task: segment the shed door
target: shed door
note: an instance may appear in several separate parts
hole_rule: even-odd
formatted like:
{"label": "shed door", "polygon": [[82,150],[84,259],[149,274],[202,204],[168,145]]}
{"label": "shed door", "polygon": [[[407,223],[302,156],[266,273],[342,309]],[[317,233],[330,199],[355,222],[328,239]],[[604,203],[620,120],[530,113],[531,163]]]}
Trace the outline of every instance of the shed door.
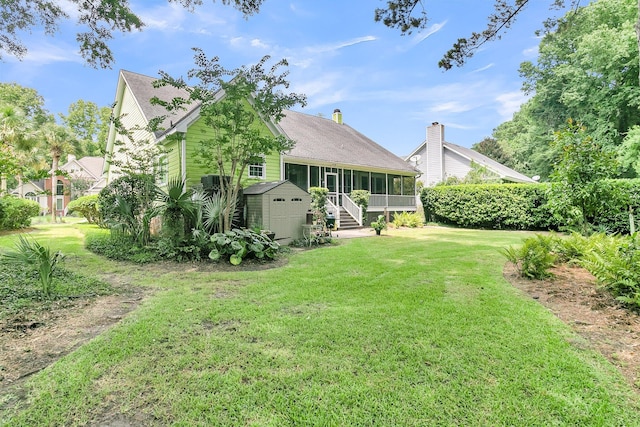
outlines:
{"label": "shed door", "polygon": [[276,235],[276,239],[288,238],[291,237],[291,231],[289,226],[290,222],[288,204],[286,198],[281,196],[270,196],[270,228]]}

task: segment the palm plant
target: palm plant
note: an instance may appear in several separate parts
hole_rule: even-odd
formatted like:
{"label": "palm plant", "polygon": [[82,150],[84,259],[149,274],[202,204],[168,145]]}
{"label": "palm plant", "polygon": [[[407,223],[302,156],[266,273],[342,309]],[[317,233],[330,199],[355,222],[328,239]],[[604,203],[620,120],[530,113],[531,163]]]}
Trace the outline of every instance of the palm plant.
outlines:
{"label": "palm plant", "polygon": [[162,216],[165,235],[175,241],[181,240],[184,236],[186,232],[190,230],[196,221],[198,204],[193,197],[193,191],[186,189],[186,182],[182,179],[175,177],[168,180],[166,191],[158,188],[158,198],[159,204],[156,208],[156,212]]}
{"label": "palm plant", "polygon": [[42,292],[48,298],[51,294],[53,275],[57,265],[65,256],[59,251],[52,253],[49,247],[42,246],[39,242],[29,239],[21,234],[16,245],[16,250],[4,254],[2,258],[2,262],[20,267],[34,268],[37,272]]}
{"label": "palm plant", "polygon": [[52,207],[51,211],[52,217],[52,221],[55,222],[55,214],[56,184],[56,179],[59,167],[59,162],[62,155],[73,149],[73,145],[74,137],[70,130],[54,123],[49,123],[44,127],[42,131],[45,142],[52,158],[51,170],[52,186]]}

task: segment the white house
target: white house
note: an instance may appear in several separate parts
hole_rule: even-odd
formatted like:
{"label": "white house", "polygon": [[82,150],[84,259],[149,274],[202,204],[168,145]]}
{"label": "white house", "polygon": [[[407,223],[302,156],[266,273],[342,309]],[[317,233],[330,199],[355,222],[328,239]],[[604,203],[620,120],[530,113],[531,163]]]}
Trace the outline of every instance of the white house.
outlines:
{"label": "white house", "polygon": [[432,186],[444,181],[450,177],[456,177],[462,179],[472,170],[472,163],[487,168],[487,170],[506,182],[523,183],[534,183],[534,180],[487,157],[471,149],[445,141],[445,126],[435,121],[431,126],[427,126],[426,139],[404,159],[415,166],[421,173],[417,180],[425,186]]}

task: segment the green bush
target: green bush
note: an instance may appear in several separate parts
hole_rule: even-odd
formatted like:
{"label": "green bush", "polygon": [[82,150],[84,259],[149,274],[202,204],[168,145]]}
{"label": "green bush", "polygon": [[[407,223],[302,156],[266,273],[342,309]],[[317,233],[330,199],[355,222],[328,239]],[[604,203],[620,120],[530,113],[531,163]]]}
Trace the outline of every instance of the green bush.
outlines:
{"label": "green bush", "polygon": [[415,228],[423,226],[423,220],[419,213],[415,212],[400,212],[394,214],[392,223],[396,227],[406,227]]}
{"label": "green bush", "polygon": [[158,261],[160,257],[155,247],[151,246],[139,247],[132,236],[115,233],[93,233],[86,236],[85,243],[85,247],[92,252],[110,259],[121,261],[128,261],[141,264]]}
{"label": "green bush", "polygon": [[0,198],[0,230],[27,228],[31,225],[31,218],[38,215],[40,212],[40,205],[36,202],[31,200],[23,199],[8,195]]}
{"label": "green bush", "polygon": [[98,205],[98,195],[89,195],[80,197],[77,199],[72,201],[67,205],[69,213],[74,213],[76,212],[83,216],[90,224],[102,224],[100,212]]}
{"label": "green bush", "polygon": [[[550,183],[541,184],[493,184],[442,186],[424,188],[420,195],[427,221],[433,221],[456,226],[472,228],[546,230],[566,229],[572,219],[555,216],[548,202],[548,194],[550,190]],[[606,180],[608,191],[607,196],[602,198],[594,217],[590,219],[592,227],[597,230],[625,234],[631,231],[629,215],[630,209],[634,216],[640,216],[640,179]]]}
{"label": "green bush", "polygon": [[278,254],[280,250],[280,245],[263,234],[257,233],[251,230],[245,229],[234,229],[224,233],[216,233],[210,237],[213,248],[209,254],[209,258],[214,261],[227,260],[233,265],[237,265],[247,258],[266,259],[274,259]]}
{"label": "green bush", "polygon": [[464,227],[475,228],[506,229],[553,229],[557,227],[550,212],[546,207],[546,190],[548,186],[544,184],[478,184],[471,185],[443,186],[424,188],[421,193],[421,200],[424,208],[426,220]]}
{"label": "green bush", "polygon": [[370,196],[370,192],[366,190],[354,190],[350,193],[350,197],[355,204],[362,208],[362,217],[366,219],[366,215]]}
{"label": "green bush", "polygon": [[520,275],[530,279],[544,279],[551,276],[550,269],[555,265],[557,258],[554,250],[557,245],[556,237],[552,236],[536,235],[535,237],[526,239],[519,248],[510,247],[501,251],[509,261],[515,265]]}

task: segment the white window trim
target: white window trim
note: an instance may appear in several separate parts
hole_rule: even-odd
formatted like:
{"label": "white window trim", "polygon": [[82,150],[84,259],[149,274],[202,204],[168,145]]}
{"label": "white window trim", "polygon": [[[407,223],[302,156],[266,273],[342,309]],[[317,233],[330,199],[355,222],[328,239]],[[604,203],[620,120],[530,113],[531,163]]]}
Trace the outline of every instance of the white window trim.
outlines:
{"label": "white window trim", "polygon": [[[266,162],[264,157],[262,157],[263,162],[261,164],[255,163],[249,164],[248,168],[247,169],[248,177],[254,179],[266,179]],[[256,175],[252,174],[252,166],[255,167],[261,166],[261,175]]]}

